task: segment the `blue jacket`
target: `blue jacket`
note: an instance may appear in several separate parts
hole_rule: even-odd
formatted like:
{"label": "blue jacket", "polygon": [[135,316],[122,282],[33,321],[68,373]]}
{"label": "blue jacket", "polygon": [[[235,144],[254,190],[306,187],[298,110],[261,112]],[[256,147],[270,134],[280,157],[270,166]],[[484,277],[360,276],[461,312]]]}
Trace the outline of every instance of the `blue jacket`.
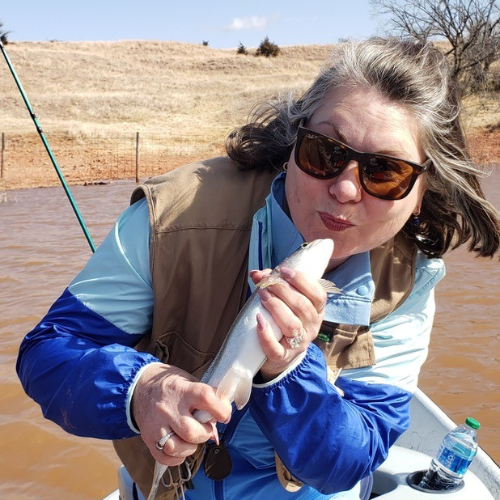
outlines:
{"label": "blue jacket", "polygon": [[[187,498],[254,498],[261,490],[267,497],[292,498],[279,484],[274,469],[275,449],[291,473],[306,484],[293,498],[331,498],[333,493],[350,490],[354,499],[359,480],[368,475],[386,458],[389,447],[408,426],[409,399],[416,385],[419,370],[426,357],[434,310],[434,287],[444,274],[443,261],[418,255],[414,289],[404,304],[384,320],[370,326],[374,340],[377,362],[376,366],[342,372],[335,386],[328,382],[323,355],[312,345],[305,357],[276,381],[255,386],[249,406],[235,415],[227,428],[222,428],[233,460],[233,473],[223,481],[213,483],[201,472],[194,477],[195,488]],[[153,298],[149,268],[149,228],[146,202],[141,201],[123,212],[114,228],[86,266],[21,345],[17,369],[27,393],[41,405],[44,415],[73,434],[109,439],[118,439],[137,435],[130,416],[130,402],[135,384],[144,368],[158,360],[149,354],[136,352],[133,347],[150,328]],[[367,324],[373,291],[368,254],[354,256],[328,276],[345,291],[342,297],[330,297],[326,309],[326,320],[342,323]],[[267,253],[261,248],[267,244],[255,235],[251,260],[257,255],[268,255],[270,260],[262,265],[275,265],[302,243],[301,237],[280,208],[283,187],[278,177],[268,202],[272,230]]]}

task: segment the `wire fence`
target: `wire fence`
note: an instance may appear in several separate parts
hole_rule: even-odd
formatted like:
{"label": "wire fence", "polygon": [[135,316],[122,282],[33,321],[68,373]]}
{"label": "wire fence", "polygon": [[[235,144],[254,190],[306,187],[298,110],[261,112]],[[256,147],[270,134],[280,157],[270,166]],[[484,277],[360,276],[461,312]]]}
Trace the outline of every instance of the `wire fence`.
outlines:
{"label": "wire fence", "polygon": [[[116,179],[143,179],[169,171],[181,165],[192,161],[224,154],[224,139],[209,142],[206,137],[201,135],[179,136],[150,133],[95,134],[69,133],[45,134],[47,141],[61,171],[69,184],[87,184]],[[20,134],[1,133],[0,179],[6,188],[55,185],[59,182],[50,159],[37,132]]]}
{"label": "wire fence", "polygon": [[[152,176],[167,172],[189,162],[224,154],[224,138],[208,142],[206,136],[199,135],[179,136],[165,134],[141,132],[116,134],[100,133],[88,134],[67,132],[63,133],[46,134],[47,141],[68,184],[88,184],[117,179],[130,179],[143,180]],[[59,182],[49,157],[37,132],[19,134],[1,133],[0,180],[0,188],[32,187],[57,185]],[[500,132],[469,136],[470,147],[473,158],[477,163],[489,165],[500,165]]]}

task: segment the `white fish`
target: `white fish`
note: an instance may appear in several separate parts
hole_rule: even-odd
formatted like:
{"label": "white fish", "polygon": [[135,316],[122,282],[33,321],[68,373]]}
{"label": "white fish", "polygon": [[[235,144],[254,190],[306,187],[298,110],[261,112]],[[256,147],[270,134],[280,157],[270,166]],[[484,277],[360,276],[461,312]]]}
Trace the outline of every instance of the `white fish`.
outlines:
{"label": "white fish", "polygon": [[[333,241],[329,239],[321,239],[304,244],[295,252],[278,265],[272,272],[270,276],[263,279],[259,284],[234,321],[219,352],[203,376],[201,381],[215,388],[218,396],[235,403],[238,409],[243,408],[248,402],[252,388],[252,380],[267,359],[258,339],[256,319],[258,312],[266,319],[277,339],[281,340],[283,334],[270,313],[262,306],[257,289],[285,282],[279,277],[281,266],[305,273],[310,277],[319,281],[329,293],[337,293],[341,291],[332,283],[321,279],[333,252]],[[156,462],[153,484],[148,500],[154,500],[159,482],[168,467]],[[205,410],[197,410],[192,414],[200,423],[210,422],[214,418]],[[215,426],[214,428],[215,438],[217,438]]]}
{"label": "white fish", "polygon": [[[295,252],[276,267],[269,276],[261,281],[234,321],[228,334],[216,357],[202,377],[201,381],[217,389],[217,395],[235,403],[238,409],[243,408],[249,400],[252,387],[253,378],[267,359],[257,337],[257,313],[261,314],[269,324],[277,340],[281,340],[283,334],[270,313],[262,306],[258,290],[284,281],[279,275],[281,267],[286,267],[294,270],[303,272],[313,279],[317,279],[331,294],[340,292],[332,283],[320,279],[323,275],[333,252],[333,242],[330,238],[305,243]],[[202,423],[209,421],[211,417],[206,411],[197,411],[193,415]]]}

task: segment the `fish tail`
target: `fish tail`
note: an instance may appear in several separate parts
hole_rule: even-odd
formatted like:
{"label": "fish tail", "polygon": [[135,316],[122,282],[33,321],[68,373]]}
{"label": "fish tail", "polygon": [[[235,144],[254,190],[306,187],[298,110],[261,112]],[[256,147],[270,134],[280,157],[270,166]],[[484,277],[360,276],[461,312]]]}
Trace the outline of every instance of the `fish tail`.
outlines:
{"label": "fish tail", "polygon": [[159,485],[161,478],[167,470],[168,466],[162,464],[157,461],[155,463],[154,477],[151,489],[149,494],[147,500],[154,500],[156,497]]}

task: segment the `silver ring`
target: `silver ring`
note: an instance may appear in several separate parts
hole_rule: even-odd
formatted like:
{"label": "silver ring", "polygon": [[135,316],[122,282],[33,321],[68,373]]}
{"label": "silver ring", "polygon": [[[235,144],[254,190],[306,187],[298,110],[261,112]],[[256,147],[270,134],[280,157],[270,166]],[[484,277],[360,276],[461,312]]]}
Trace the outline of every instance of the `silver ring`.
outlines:
{"label": "silver ring", "polygon": [[165,445],[168,440],[174,435],[175,435],[175,432],[171,431],[166,435],[156,442],[156,444],[155,444],[158,451],[163,451]]}
{"label": "silver ring", "polygon": [[302,326],[301,332],[295,337],[287,337],[286,339],[288,343],[291,348],[298,348],[303,340],[306,332],[306,331]]}

